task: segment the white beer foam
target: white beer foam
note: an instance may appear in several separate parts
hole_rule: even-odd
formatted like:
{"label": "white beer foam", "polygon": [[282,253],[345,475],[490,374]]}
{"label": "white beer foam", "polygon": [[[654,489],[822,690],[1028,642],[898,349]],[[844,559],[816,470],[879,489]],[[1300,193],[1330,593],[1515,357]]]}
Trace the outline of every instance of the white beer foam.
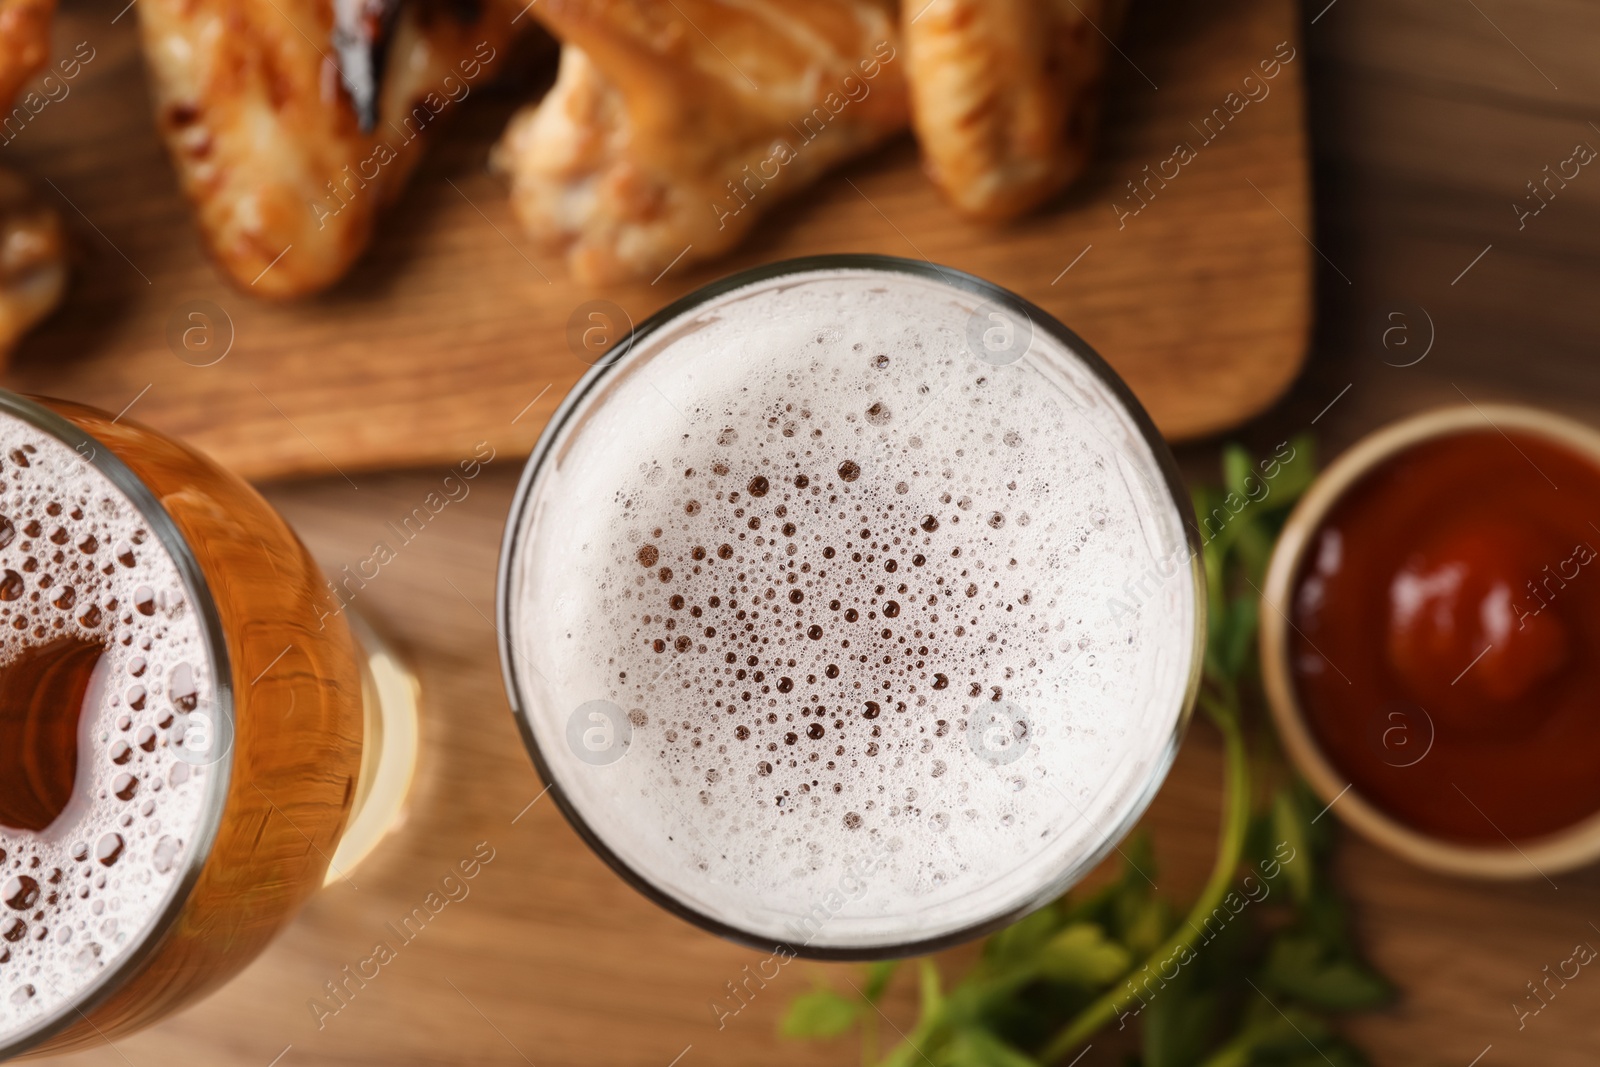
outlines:
{"label": "white beer foam", "polygon": [[[511,662],[531,729],[568,801],[616,856],[661,892],[750,936],[831,948],[889,947],[958,932],[1058,893],[1140,811],[1171,760],[1192,670],[1197,609],[1182,525],[1155,457],[1123,404],[1069,348],[1036,329],[1026,358],[1000,367],[978,358],[968,334],[978,297],[922,276],[853,269],[785,276],[718,297],[654,331],[572,412],[531,494],[508,575]],[[610,722],[597,700],[617,706],[628,721]]]}
{"label": "white beer foam", "polygon": [[204,816],[209,761],[174,745],[194,724],[180,712],[206,716],[213,706],[214,678],[202,625],[174,562],[126,494],[73,449],[11,415],[0,414],[0,672],[26,651],[59,639],[76,638],[104,644],[78,731],[78,773],[71,801],[52,825],[37,833],[0,826],[0,1045],[65,1008],[143,942],[180,882]]}

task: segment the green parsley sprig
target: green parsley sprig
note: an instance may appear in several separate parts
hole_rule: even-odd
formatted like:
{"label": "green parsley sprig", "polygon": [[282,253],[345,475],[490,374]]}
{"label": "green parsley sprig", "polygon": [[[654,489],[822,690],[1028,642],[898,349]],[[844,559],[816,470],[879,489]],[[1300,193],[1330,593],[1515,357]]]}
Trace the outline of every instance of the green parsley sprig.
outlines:
{"label": "green parsley sprig", "polygon": [[902,963],[874,963],[847,993],[822,984],[792,1001],[781,1028],[787,1037],[828,1038],[860,1030],[863,1064],[884,1067],[1047,1067],[1072,1061],[1107,1027],[1136,1028],[1138,1053],[1129,1063],[1149,1067],[1350,1067],[1367,1060],[1334,1032],[1330,1016],[1384,1005],[1393,994],[1390,985],[1363,962],[1351,936],[1342,901],[1325,873],[1332,844],[1331,822],[1313,821],[1314,797],[1298,782],[1280,789],[1262,811],[1252,811],[1252,776],[1244,722],[1244,701],[1257,687],[1255,652],[1262,575],[1283,521],[1314,475],[1311,440],[1300,437],[1258,461],[1237,445],[1224,450],[1222,485],[1193,492],[1207,581],[1208,636],[1199,706],[1224,740],[1224,799],[1217,853],[1208,882],[1183,914],[1153,890],[1155,862],[1147,838],[1137,833],[1121,848],[1126,861],[1119,880],[1089,895],[1069,894],[988,938],[976,963],[949,989],[932,958],[915,961],[921,1009],[917,1020],[880,1059],[880,1002]]}

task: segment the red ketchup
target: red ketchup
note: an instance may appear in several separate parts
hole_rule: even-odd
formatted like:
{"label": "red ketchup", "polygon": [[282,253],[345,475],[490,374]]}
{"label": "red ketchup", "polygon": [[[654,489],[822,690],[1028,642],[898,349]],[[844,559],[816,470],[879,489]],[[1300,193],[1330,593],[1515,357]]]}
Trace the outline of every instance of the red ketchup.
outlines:
{"label": "red ketchup", "polygon": [[1559,831],[1600,810],[1600,465],[1546,438],[1485,429],[1424,441],[1385,461],[1344,495],[1312,538],[1294,585],[1290,653],[1293,678],[1309,727],[1327,758],[1369,802],[1418,831],[1465,844],[1502,844]]}

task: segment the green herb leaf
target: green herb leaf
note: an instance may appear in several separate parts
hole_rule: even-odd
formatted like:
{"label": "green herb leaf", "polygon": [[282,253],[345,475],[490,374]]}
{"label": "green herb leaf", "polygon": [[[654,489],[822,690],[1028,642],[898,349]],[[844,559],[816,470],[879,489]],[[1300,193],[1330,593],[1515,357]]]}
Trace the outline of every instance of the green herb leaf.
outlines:
{"label": "green herb leaf", "polygon": [[1044,908],[1022,919],[992,936],[985,947],[985,957],[992,967],[999,969],[1022,965],[1038,951],[1040,944],[1052,936],[1065,920],[1055,908]]}
{"label": "green herb leaf", "polygon": [[1139,1020],[1142,1024],[1144,1067],[1188,1067],[1198,1062],[1214,1033],[1217,1021],[1219,998],[1216,994],[1194,991],[1190,982],[1172,983],[1153,997],[1139,1012]]}
{"label": "green herb leaf", "polygon": [[1248,588],[1252,583],[1258,587],[1269,562],[1274,542],[1276,524],[1270,516],[1251,515],[1252,521],[1237,524],[1238,528],[1233,540],[1232,547],[1242,565],[1248,591],[1252,604],[1258,600],[1257,588]]}
{"label": "green herb leaf", "polygon": [[1137,956],[1143,956],[1154,950],[1171,929],[1171,908],[1154,893],[1154,880],[1158,875],[1158,865],[1148,833],[1138,832],[1130,836],[1119,848],[1122,864],[1122,873],[1106,900],[1106,906],[1096,914],[1076,916],[1077,921],[1093,921],[1106,930],[1109,936],[1125,945]]}
{"label": "green herb leaf", "polygon": [[1236,676],[1242,673],[1254,650],[1259,618],[1258,611],[1258,601],[1254,596],[1242,597],[1234,600],[1230,606],[1228,620],[1219,639],[1218,668],[1230,676]]}
{"label": "green herb leaf", "polygon": [[1118,901],[1118,923],[1116,931],[1119,939],[1138,957],[1147,956],[1167,937],[1172,925],[1171,907],[1165,899],[1147,893],[1140,895],[1125,894]]}
{"label": "green herb leaf", "polygon": [[1119,855],[1123,862],[1121,875],[1118,884],[1121,889],[1132,894],[1147,895],[1153,887],[1153,880],[1158,876],[1159,868],[1150,834],[1141,829],[1130,834],[1119,847]]}
{"label": "green herb leaf", "polygon": [[938,1067],[1040,1067],[1037,1061],[982,1028],[972,1027],[957,1031],[935,1055]]}
{"label": "green herb leaf", "polygon": [[1317,1055],[1323,1043],[1331,1041],[1332,1034],[1328,1026],[1321,1018],[1293,1005],[1286,1006],[1269,1002],[1263,994],[1247,989],[1245,996],[1252,998],[1246,1011],[1246,1022],[1238,1038],[1252,1052],[1252,1060],[1262,1055],[1297,1056],[1303,1053]]}
{"label": "green herb leaf", "polygon": [[918,961],[919,988],[924,1018],[937,1012],[943,1000],[940,977],[937,967],[931,958],[924,957]]}
{"label": "green herb leaf", "polygon": [[1279,446],[1269,463],[1276,461],[1279,465],[1276,477],[1271,479],[1273,504],[1280,509],[1286,509],[1298,500],[1311,485],[1316,475],[1315,450],[1314,438],[1309,434],[1300,434],[1290,440],[1286,446]]}
{"label": "green herb leaf", "polygon": [[1241,498],[1248,499],[1254,494],[1259,494],[1262,481],[1257,475],[1254,463],[1249,453],[1242,445],[1230,444],[1225,447],[1222,454],[1222,466],[1225,486],[1229,492]]}
{"label": "green herb leaf", "polygon": [[780,1025],[781,1034],[788,1037],[823,1038],[835,1037],[849,1030],[858,1020],[862,1007],[859,1001],[847,998],[827,988],[818,988],[799,996],[791,1003]]}
{"label": "green herb leaf", "polygon": [[1337,1011],[1349,1011],[1377,1007],[1389,1001],[1392,992],[1389,984],[1359,961],[1330,951],[1329,946],[1308,935],[1283,934],[1273,942],[1262,975],[1266,984],[1312,1006]]}
{"label": "green herb leaf", "polygon": [[1041,949],[1039,955],[1039,973],[1052,980],[1090,989],[1102,987],[1121,977],[1134,963],[1128,949],[1107,937],[1100,926],[1088,923],[1079,923],[1067,927],[1052,937]]}
{"label": "green herb leaf", "polygon": [[1310,820],[1300,799],[1294,791],[1279,791],[1274,801],[1272,826],[1278,842],[1279,858],[1295,899],[1300,905],[1308,902],[1312,893],[1315,858],[1312,851]]}
{"label": "green herb leaf", "polygon": [[900,965],[898,960],[877,961],[868,965],[863,992],[867,999],[874,1004],[878,1003]]}

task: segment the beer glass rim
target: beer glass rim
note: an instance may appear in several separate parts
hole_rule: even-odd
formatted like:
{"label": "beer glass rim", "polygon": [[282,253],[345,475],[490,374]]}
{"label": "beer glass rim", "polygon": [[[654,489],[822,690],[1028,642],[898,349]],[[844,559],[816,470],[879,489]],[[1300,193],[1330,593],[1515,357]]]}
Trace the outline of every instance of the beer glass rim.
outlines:
{"label": "beer glass rim", "polygon": [[[1200,534],[1190,514],[1187,491],[1169,446],[1129,386],[1089,344],[1049,312],[1000,285],[961,270],[926,261],[879,254],[836,253],[783,260],[737,271],[691,291],[641,321],[581,377],[562,401],[538,439],[521,474],[504,530],[497,572],[496,615],[502,674],[512,714],[536,769],[569,824],[590,849],[629,885],[663,909],[724,939],[758,949],[778,949],[803,959],[861,961],[929,954],[987,935],[1032,912],[1057,894],[1105,858],[1140,819],[1166,779],[1186,731],[1200,687],[1206,629],[1206,603]],[[1072,353],[1123,408],[1149,450],[1184,530],[1195,612],[1189,672],[1178,718],[1143,787],[1134,792],[1126,816],[1106,833],[1100,845],[1075,861],[1025,902],[1003,914],[936,937],[869,947],[820,947],[761,937],[691,906],[652,883],[611,849],[562,791],[535,735],[514,667],[511,571],[527,509],[540,475],[568,421],[594,388],[639,345],[673,320],[735,290],[790,275],[851,271],[877,272],[936,281],[1022,316]]]}
{"label": "beer glass rim", "polygon": [[211,659],[214,697],[211,711],[227,729],[218,733],[231,739],[227,752],[208,766],[208,782],[200,819],[182,862],[183,869],[165,901],[149,921],[139,926],[138,943],[64,1004],[0,1045],[0,1061],[25,1052],[65,1030],[81,1017],[85,1018],[147,963],[186,904],[211,853],[220,825],[232,771],[235,707],[231,665],[220,614],[198,561],[169,512],[142,479],[106,444],[34,398],[0,388],[0,412],[15,417],[72,449],[124,494],[172,560],[200,624],[205,650]]}

